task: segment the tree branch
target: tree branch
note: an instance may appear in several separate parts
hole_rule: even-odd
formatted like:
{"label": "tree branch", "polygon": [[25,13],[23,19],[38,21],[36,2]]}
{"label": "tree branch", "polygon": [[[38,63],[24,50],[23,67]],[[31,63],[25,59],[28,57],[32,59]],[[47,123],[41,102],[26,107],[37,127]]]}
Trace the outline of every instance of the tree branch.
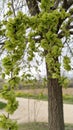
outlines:
{"label": "tree branch", "polygon": [[[73,3],[73,0],[70,0],[66,1],[68,0],[63,0],[63,3],[62,8],[64,8],[66,12],[68,10]],[[57,30],[58,32],[62,24],[65,19],[59,19],[58,28],[57,26]],[[73,13],[73,12],[68,12],[72,15]]]}
{"label": "tree branch", "polygon": [[60,0],[56,0],[56,1],[53,7],[50,8],[53,10],[55,10],[58,6],[60,2]]}
{"label": "tree branch", "polygon": [[6,43],[3,42],[1,43],[0,44],[0,45],[4,45]]}
{"label": "tree branch", "polygon": [[39,2],[41,2],[41,0],[36,0]]}
{"label": "tree branch", "polygon": [[60,38],[60,39],[64,37],[64,32],[62,31],[58,34],[58,38]]}
{"label": "tree branch", "polygon": [[73,31],[70,30],[69,32],[72,36],[73,35]]}
{"label": "tree branch", "polygon": [[72,7],[73,1],[73,0],[68,0],[67,3],[68,9],[71,5]]}
{"label": "tree branch", "polygon": [[63,3],[62,7],[66,10],[67,10],[72,6],[73,2],[73,0],[64,0]]}
{"label": "tree branch", "polygon": [[66,11],[68,7],[67,3],[67,0],[64,0],[63,3],[62,7],[63,7]]}
{"label": "tree branch", "polygon": [[72,56],[73,56],[72,48],[69,46],[68,42],[66,42],[67,46],[69,49]]}
{"label": "tree branch", "polygon": [[40,12],[38,5],[37,0],[26,0],[26,2],[28,6],[29,11],[32,16],[34,16]]}
{"label": "tree branch", "polygon": [[66,28],[70,29],[73,29],[73,25],[70,25]]}
{"label": "tree branch", "polygon": [[11,0],[12,6],[12,11],[13,9],[14,18],[16,16],[14,6],[14,2],[15,1]]}
{"label": "tree branch", "polygon": [[[58,34],[58,38],[60,38],[60,39],[64,37],[65,37],[65,33],[66,32],[62,31]],[[69,30],[70,35],[73,35],[73,31],[71,30]]]}

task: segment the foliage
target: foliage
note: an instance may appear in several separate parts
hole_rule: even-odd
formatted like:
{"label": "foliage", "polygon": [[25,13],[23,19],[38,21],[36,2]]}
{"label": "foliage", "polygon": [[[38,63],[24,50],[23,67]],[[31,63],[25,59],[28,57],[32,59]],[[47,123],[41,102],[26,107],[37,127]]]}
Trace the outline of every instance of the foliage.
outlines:
{"label": "foliage", "polygon": [[[10,118],[9,120],[9,115],[15,113],[13,112],[17,109],[18,105],[18,101],[16,100],[16,96],[14,90],[15,87],[19,85],[18,84],[20,80],[19,76],[18,76],[20,69],[19,64],[20,66],[22,56],[23,56],[26,45],[25,42],[25,34],[26,26],[24,25],[25,19],[23,19],[23,16],[22,12],[18,12],[17,17],[13,18],[8,18],[8,21],[4,24],[5,26],[5,35],[7,39],[6,38],[5,44],[3,48],[5,49],[7,53],[5,57],[2,59],[3,71],[2,76],[5,80],[6,76],[9,76],[8,82],[5,83],[1,92],[2,96],[6,101],[7,99],[7,104],[5,108],[6,110],[7,113],[8,111],[8,116],[4,115],[1,115],[0,118],[0,126],[5,129],[17,130],[17,124],[16,122],[11,120]],[[4,23],[4,21],[2,22]]]}
{"label": "foliage", "polygon": [[64,68],[68,71],[72,70],[71,69],[70,62],[70,58],[66,56],[65,56],[63,60],[64,64]]}
{"label": "foliage", "polygon": [[0,101],[0,109],[4,109],[6,107],[6,103]]}
{"label": "foliage", "polygon": [[[61,3],[54,9],[53,7],[55,3],[55,1],[53,0],[51,2],[48,0],[41,0],[41,3],[40,8],[41,12],[40,13],[36,15],[31,17],[24,14],[20,11],[15,12],[13,5],[9,1],[8,6],[8,12],[6,12],[5,17],[6,20],[3,20],[0,26],[0,35],[5,37],[6,39],[4,43],[4,47],[3,48],[6,52],[6,54],[2,61],[3,69],[2,77],[5,78],[8,76],[8,81],[4,86],[2,92],[2,97],[8,101],[8,103],[6,107],[6,111],[8,112],[8,115],[14,113],[18,106],[18,102],[16,100],[16,96],[14,92],[14,88],[19,85],[18,84],[20,80],[19,75],[21,60],[25,54],[24,51],[25,53],[26,47],[28,50],[27,55],[28,63],[32,61],[35,56],[35,53],[39,51],[39,48],[42,48],[43,50],[41,54],[41,56],[45,58],[47,69],[50,74],[48,78],[48,79],[52,78],[53,79],[58,79],[58,80],[61,86],[64,81],[65,84],[67,80],[64,78],[60,76],[60,71],[61,63],[59,62],[59,58],[61,55],[64,45],[60,37],[63,36],[66,40],[66,41],[70,39],[70,35],[69,28],[67,31],[67,27],[72,24],[72,18],[71,16],[73,11],[71,8],[68,12],[66,8],[65,9]],[[11,121],[9,118],[4,115],[0,117],[2,121],[1,123],[2,127],[6,128],[7,130],[10,126],[10,129],[15,130],[17,130],[16,123]],[[63,60],[63,62],[64,68],[68,71],[72,70],[71,69],[70,62],[71,62],[68,56],[65,56]],[[28,33],[27,35],[27,29],[30,29]],[[39,36],[39,40],[37,42],[37,40]],[[14,15],[15,17],[12,16]],[[58,33],[61,32],[63,33]],[[39,44],[38,46],[36,45]],[[28,46],[27,44],[28,42]]]}
{"label": "foliage", "polygon": [[[58,36],[57,31],[57,25],[59,21],[59,19],[67,19],[65,18],[69,17],[69,13],[65,12],[64,8],[63,10],[62,8],[61,12],[58,9],[54,10],[49,12],[49,13],[46,11],[41,12],[38,16],[31,17],[29,21],[30,21],[29,23],[30,27],[31,25],[32,31],[30,31],[28,36],[30,44],[29,45],[30,50],[31,54],[30,52],[29,54],[31,58],[29,59],[32,60],[34,56],[35,49],[32,49],[33,45],[34,42],[36,47],[36,42],[34,39],[32,43],[33,36],[34,37],[39,36],[41,33],[42,38],[40,38],[40,47],[42,47],[44,51],[42,55],[45,57],[47,65],[48,65],[48,69],[51,77],[49,78],[53,78],[56,79],[56,78],[60,81],[58,82],[62,84],[66,81],[63,80],[65,79],[64,77],[62,81],[62,77],[60,75],[60,70],[61,64],[58,60],[58,57],[61,56],[61,53],[64,46],[61,40]],[[64,60],[64,68],[68,71],[70,71],[71,70],[70,61],[69,57],[65,56],[63,62]],[[67,37],[67,35],[65,34],[63,35]],[[46,3],[46,7],[47,9],[47,5]],[[69,38],[69,35],[68,36]]]}
{"label": "foliage", "polygon": [[5,116],[6,115],[1,115],[3,116],[0,116],[0,127],[1,127],[7,130],[8,129],[17,130],[17,126],[16,122],[14,122],[10,119]]}

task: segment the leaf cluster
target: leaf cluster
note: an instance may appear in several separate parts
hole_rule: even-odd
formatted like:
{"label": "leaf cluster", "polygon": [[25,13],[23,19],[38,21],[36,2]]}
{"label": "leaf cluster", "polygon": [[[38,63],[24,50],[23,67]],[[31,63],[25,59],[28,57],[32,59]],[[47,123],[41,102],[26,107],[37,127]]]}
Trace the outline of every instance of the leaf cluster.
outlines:
{"label": "leaf cluster", "polygon": [[17,122],[15,122],[8,118],[4,115],[0,115],[0,127],[6,130],[10,129],[13,130],[17,130],[18,129],[17,124]]}
{"label": "leaf cluster", "polygon": [[64,68],[65,70],[70,71],[71,69],[71,67],[70,62],[71,62],[69,57],[68,56],[64,56],[63,60]]}

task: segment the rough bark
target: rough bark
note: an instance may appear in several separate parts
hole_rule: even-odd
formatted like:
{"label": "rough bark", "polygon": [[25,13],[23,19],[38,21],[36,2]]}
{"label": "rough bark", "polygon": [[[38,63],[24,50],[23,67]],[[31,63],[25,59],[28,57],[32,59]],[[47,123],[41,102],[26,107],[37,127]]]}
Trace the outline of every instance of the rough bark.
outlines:
{"label": "rough bark", "polygon": [[63,109],[63,105],[62,90],[62,86],[59,85],[58,80],[59,79],[53,79],[48,77],[50,77],[50,73],[49,73],[47,68],[47,64],[46,63],[47,77],[47,81],[48,95],[48,129],[51,130],[64,130],[64,124]]}
{"label": "rough bark", "polygon": [[64,130],[64,122],[63,113],[63,109],[62,94],[62,88],[63,87],[59,86],[57,79],[49,79],[48,90],[48,116],[49,130]]}
{"label": "rough bark", "polygon": [[33,16],[39,13],[40,12],[39,9],[38,5],[37,0],[26,0],[30,14]]}

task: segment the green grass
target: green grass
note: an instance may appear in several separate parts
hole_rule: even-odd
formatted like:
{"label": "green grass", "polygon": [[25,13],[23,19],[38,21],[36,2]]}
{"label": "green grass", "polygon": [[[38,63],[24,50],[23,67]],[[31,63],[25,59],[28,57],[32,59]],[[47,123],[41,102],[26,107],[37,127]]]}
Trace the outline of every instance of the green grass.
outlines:
{"label": "green grass", "polygon": [[73,95],[71,95],[65,94],[67,95],[63,95],[63,102],[67,104],[73,104]]}
{"label": "green grass", "polygon": [[1,109],[5,108],[6,104],[6,103],[0,101],[0,109]]}
{"label": "green grass", "polygon": [[28,98],[33,99],[43,100],[47,100],[47,95],[41,94],[43,93],[38,94],[34,94],[21,92],[17,92],[16,95],[18,97]]}
{"label": "green grass", "polygon": [[[17,92],[16,95],[17,97],[21,97],[26,98],[35,99],[47,101],[48,100],[48,96],[41,93],[39,94],[34,94],[21,92]],[[63,95],[63,102],[66,104],[73,104],[73,95]]]}
{"label": "green grass", "polygon": [[[36,123],[32,122],[34,123],[29,123],[21,124],[19,125],[19,129],[17,130],[48,130],[48,124],[46,123]],[[65,130],[73,130],[73,125],[67,124],[65,126]]]}
{"label": "green grass", "polygon": [[47,123],[27,123],[19,125],[19,129],[17,130],[48,130],[48,126]]}
{"label": "green grass", "polygon": [[[18,126],[18,130],[48,130],[48,123],[43,123],[35,122],[31,122],[33,123],[29,123],[19,124]],[[73,125],[71,124],[66,124],[65,126],[65,130],[73,130]],[[5,129],[1,129],[0,127],[0,130],[4,130]]]}

